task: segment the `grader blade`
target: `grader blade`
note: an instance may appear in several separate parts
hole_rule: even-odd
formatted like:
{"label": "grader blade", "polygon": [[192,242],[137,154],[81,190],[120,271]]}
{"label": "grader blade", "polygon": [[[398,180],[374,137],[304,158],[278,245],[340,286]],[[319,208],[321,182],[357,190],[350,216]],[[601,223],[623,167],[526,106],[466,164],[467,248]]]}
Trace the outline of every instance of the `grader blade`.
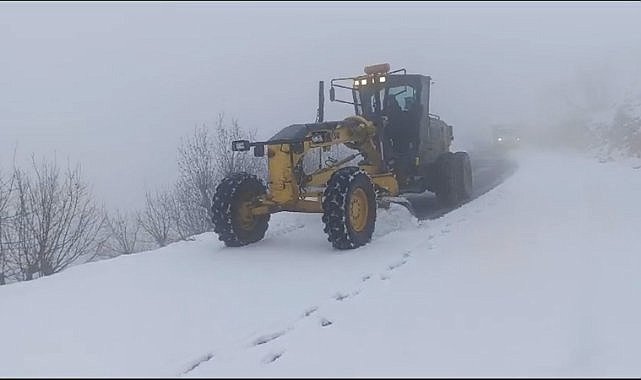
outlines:
{"label": "grader blade", "polygon": [[399,204],[407,209],[413,216],[417,215],[415,210],[412,205],[412,204],[407,198],[400,196],[393,197],[389,196],[379,198],[379,205],[384,208],[388,208],[391,203]]}

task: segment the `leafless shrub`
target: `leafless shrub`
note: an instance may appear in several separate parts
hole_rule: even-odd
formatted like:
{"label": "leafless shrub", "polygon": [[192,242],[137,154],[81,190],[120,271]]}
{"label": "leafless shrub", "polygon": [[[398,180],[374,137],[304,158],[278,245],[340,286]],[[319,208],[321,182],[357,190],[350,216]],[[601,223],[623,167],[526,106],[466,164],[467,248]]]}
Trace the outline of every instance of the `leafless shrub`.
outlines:
{"label": "leafless shrub", "polygon": [[141,226],[137,219],[130,216],[130,215],[117,210],[112,214],[106,216],[106,225],[109,236],[106,247],[110,251],[116,256],[124,254],[132,254],[140,251],[140,234],[139,234]]}
{"label": "leafless shrub", "polygon": [[10,254],[18,269],[22,280],[29,280],[39,276],[47,276],[61,271],[95,250],[104,220],[101,211],[95,204],[86,184],[82,180],[79,167],[61,172],[56,163],[43,160],[39,163],[32,159],[32,173],[26,173],[18,168],[14,169],[15,189],[15,197],[11,227],[11,235]]}
{"label": "leafless shrub", "polygon": [[168,191],[157,191],[153,193],[149,192],[145,193],[145,207],[138,215],[138,222],[143,229],[153,240],[158,247],[163,247],[172,241],[172,213],[173,195]]}
{"label": "leafless shrub", "polygon": [[6,284],[7,280],[11,275],[11,267],[10,246],[11,242],[10,223],[11,220],[9,210],[10,203],[14,190],[14,177],[5,178],[5,176],[0,171],[0,285]]}

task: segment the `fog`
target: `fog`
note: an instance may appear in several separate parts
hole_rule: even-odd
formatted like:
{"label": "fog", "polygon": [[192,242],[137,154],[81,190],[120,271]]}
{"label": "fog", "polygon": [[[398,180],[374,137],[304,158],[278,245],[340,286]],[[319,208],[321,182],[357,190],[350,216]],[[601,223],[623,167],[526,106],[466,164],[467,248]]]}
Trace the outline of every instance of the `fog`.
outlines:
{"label": "fog", "polygon": [[[22,164],[33,154],[80,163],[98,198],[111,207],[134,208],[141,206],[145,191],[173,183],[177,175],[176,152],[180,139],[199,125],[214,125],[219,112],[238,119],[243,128],[258,130],[258,138],[266,138],[289,124],[315,120],[318,80],[362,74],[363,65],[387,62],[393,67],[433,76],[434,83],[430,109],[454,127],[459,142],[481,140],[493,123],[524,121],[531,129],[551,124],[563,116],[565,103],[583,95],[586,77],[607,87],[605,102],[615,101],[641,77],[641,6],[637,3],[432,3],[320,4],[164,3],[18,3],[0,4],[0,159],[5,170],[14,158]],[[326,119],[341,119],[349,114],[349,106],[327,103]]]}

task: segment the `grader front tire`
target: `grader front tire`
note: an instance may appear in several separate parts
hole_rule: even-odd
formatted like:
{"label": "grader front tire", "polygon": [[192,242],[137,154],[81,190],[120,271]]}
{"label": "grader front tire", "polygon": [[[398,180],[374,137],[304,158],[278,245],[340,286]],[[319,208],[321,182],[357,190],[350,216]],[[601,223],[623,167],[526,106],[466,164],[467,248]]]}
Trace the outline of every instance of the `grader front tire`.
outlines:
{"label": "grader front tire", "polygon": [[341,250],[357,248],[366,244],[370,241],[375,228],[376,212],[376,197],[373,184],[366,172],[356,167],[347,167],[340,169],[333,174],[328,183],[324,193],[323,209],[324,213],[322,219],[325,225],[324,231],[328,234],[328,241],[332,243],[333,247]]}

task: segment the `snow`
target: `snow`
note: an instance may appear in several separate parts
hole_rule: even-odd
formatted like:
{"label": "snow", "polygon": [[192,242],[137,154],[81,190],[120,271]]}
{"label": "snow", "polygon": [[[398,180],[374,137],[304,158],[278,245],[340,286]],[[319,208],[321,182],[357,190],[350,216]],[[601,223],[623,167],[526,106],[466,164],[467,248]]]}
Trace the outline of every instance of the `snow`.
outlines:
{"label": "snow", "polygon": [[595,156],[602,161],[627,161],[630,166],[637,167],[641,166],[641,118],[641,93],[630,91],[625,98],[606,111],[591,115],[588,130],[592,133],[593,139],[591,150]]}
{"label": "snow", "polygon": [[519,156],[519,171],[495,189],[436,220],[416,221],[399,205],[379,212],[374,241],[356,250],[337,251],[326,241],[319,215],[274,214],[264,241],[238,249],[223,247],[214,234],[207,234],[157,250],[79,266],[46,278],[0,287],[0,324],[4,332],[0,355],[0,377],[93,377],[262,376],[639,376],[641,372],[641,258],[639,254],[641,215],[641,175],[628,165],[614,162],[602,163],[569,154],[530,153]]}

